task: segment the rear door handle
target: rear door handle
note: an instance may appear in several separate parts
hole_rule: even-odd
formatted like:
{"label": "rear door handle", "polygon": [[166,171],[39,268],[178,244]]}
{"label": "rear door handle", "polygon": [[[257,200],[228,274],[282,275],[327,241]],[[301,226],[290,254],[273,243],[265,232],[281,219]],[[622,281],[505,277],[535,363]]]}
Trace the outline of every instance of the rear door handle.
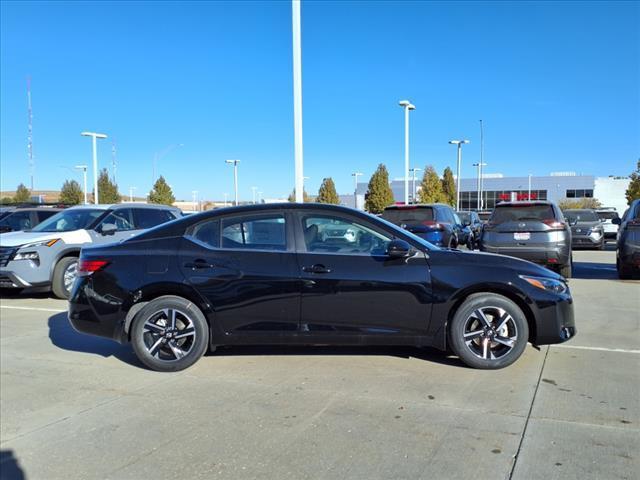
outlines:
{"label": "rear door handle", "polygon": [[188,262],[184,264],[184,267],[194,269],[194,270],[199,269],[207,269],[212,268],[215,266],[211,264],[202,259],[197,259],[193,262]]}
{"label": "rear door handle", "polygon": [[315,264],[315,265],[303,267],[303,271],[307,273],[317,273],[315,274],[330,273],[331,269],[324,266],[325,265],[319,264]]}

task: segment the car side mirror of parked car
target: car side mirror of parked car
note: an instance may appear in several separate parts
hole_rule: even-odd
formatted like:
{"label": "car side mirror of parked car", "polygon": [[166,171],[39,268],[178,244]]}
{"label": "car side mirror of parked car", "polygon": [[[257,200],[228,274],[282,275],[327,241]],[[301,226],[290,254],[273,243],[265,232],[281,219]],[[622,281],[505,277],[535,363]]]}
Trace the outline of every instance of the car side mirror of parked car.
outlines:
{"label": "car side mirror of parked car", "polygon": [[621,225],[621,222],[622,224],[621,218],[617,217],[615,217],[612,219],[612,223],[617,225]]}
{"label": "car side mirror of parked car", "polygon": [[387,248],[387,255],[391,258],[405,258],[410,256],[411,251],[411,247],[405,240],[395,239],[390,242]]}
{"label": "car side mirror of parked car", "polygon": [[100,232],[103,236],[112,235],[117,231],[117,228],[115,224],[103,224],[100,229]]}

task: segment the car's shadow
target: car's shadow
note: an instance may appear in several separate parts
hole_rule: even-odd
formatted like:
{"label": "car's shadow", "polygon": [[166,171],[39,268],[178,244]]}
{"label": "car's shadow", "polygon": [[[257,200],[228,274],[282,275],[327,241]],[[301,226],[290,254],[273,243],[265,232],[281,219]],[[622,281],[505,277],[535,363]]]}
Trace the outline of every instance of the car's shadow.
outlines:
{"label": "car's shadow", "polygon": [[[459,367],[466,367],[458,358],[436,349],[408,347],[379,346],[231,346],[218,347],[215,352],[206,354],[213,356],[271,356],[294,355],[308,356],[313,355],[336,356],[390,356],[407,359],[414,358],[430,362]],[[48,321],[49,337],[53,345],[64,350],[93,354],[105,357],[113,356],[126,363],[141,368],[146,368],[136,357],[130,345],[122,345],[109,339],[78,333],[73,329],[68,320],[66,311],[51,316]]]}
{"label": "car's shadow", "polygon": [[129,345],[122,345],[113,340],[79,333],[70,324],[65,311],[51,316],[48,320],[49,337],[53,345],[64,350],[93,354],[105,357],[113,356],[124,362],[137,367],[145,368],[135,355]]}
{"label": "car's shadow", "polygon": [[573,267],[572,278],[579,279],[592,279],[613,280],[617,280],[618,278],[617,272],[615,264],[607,263],[581,262],[574,262]]}
{"label": "car's shadow", "polygon": [[234,345],[220,347],[207,355],[218,356],[287,356],[292,355],[305,356],[387,356],[408,359],[412,358],[445,365],[468,368],[462,361],[449,353],[432,348],[423,348],[399,346],[288,346],[270,345],[242,346]]}
{"label": "car's shadow", "polygon": [[0,478],[3,480],[22,480],[26,478],[22,469],[17,459],[14,454],[13,450],[0,450]]}

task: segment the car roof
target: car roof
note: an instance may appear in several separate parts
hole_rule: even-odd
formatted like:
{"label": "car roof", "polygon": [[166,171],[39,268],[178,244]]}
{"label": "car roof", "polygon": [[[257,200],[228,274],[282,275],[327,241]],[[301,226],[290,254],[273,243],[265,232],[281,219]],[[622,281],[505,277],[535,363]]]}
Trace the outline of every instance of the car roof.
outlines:
{"label": "car roof", "polygon": [[52,211],[56,212],[64,210],[64,208],[58,207],[16,207],[13,211],[12,213],[23,211]]}
{"label": "car roof", "polygon": [[422,204],[400,205],[391,205],[387,207],[385,207],[385,210],[398,209],[411,209],[424,208],[443,207],[447,207],[452,208],[448,205],[439,203],[435,203],[433,204]]}
{"label": "car roof", "polygon": [[507,201],[496,204],[496,208],[498,207],[505,208],[503,207],[513,206],[518,207],[532,205],[530,206],[541,205],[546,205],[550,206],[554,205],[553,202],[541,200],[539,201]]}
{"label": "car roof", "polygon": [[594,212],[594,210],[592,209],[566,209],[562,211],[565,212]]}
{"label": "car roof", "polygon": [[117,204],[95,204],[79,205],[69,208],[74,210],[79,209],[96,209],[105,210],[109,209],[114,210],[125,208],[132,208],[155,209],[163,209],[180,210],[176,207],[172,206],[155,204],[133,203],[119,203]]}

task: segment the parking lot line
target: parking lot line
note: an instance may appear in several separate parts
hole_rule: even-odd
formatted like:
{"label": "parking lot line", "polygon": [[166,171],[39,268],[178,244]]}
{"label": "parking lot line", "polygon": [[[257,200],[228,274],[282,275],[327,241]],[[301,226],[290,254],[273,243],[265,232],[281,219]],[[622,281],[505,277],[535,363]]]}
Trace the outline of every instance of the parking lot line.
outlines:
{"label": "parking lot line", "polygon": [[640,350],[628,349],[618,349],[614,348],[594,347],[584,346],[570,345],[552,345],[551,348],[558,348],[577,349],[597,351],[612,352],[625,353],[640,354]]}
{"label": "parking lot line", "polygon": [[22,310],[33,311],[52,312],[57,313],[64,312],[68,311],[65,309],[56,309],[48,308],[30,307],[14,306],[0,305],[1,310],[2,309],[7,309]]}

